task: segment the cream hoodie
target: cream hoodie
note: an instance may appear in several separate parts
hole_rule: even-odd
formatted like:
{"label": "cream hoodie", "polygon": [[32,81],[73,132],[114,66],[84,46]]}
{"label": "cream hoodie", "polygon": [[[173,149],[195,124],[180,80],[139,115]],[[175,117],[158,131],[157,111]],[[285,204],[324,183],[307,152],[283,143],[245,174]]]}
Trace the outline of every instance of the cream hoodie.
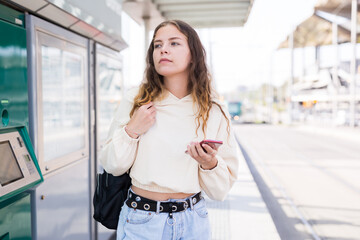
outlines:
{"label": "cream hoodie", "polygon": [[[99,156],[101,164],[106,171],[115,175],[121,175],[131,167],[130,175],[134,186],[150,191],[166,193],[196,193],[202,190],[212,199],[223,200],[237,178],[238,168],[238,153],[233,132],[230,125],[230,137],[227,132],[227,123],[218,106],[214,105],[211,110],[209,119],[207,123],[206,139],[220,140],[224,142],[218,150],[217,158],[218,162],[217,166],[210,170],[205,170],[189,155],[185,153],[188,144],[192,141],[200,141],[204,139],[204,135],[200,126],[196,137],[196,125],[192,99],[191,95],[179,99],[169,92],[163,100],[154,102],[157,111],[155,124],[144,134],[137,139],[132,139],[123,129],[130,119],[129,114],[132,108],[134,98],[138,91],[138,87],[128,91],[118,107],[110,128],[108,138]],[[230,120],[226,107],[222,105],[224,111]]]}

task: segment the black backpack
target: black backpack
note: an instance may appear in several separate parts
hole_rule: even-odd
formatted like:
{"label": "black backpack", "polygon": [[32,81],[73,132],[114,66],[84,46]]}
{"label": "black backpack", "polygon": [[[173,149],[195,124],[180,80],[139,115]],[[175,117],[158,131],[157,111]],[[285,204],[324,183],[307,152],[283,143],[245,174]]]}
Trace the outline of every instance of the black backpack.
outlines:
{"label": "black backpack", "polygon": [[124,203],[127,198],[128,191],[131,185],[131,179],[127,171],[122,175],[118,176],[114,176],[104,170],[104,172],[97,175],[97,182],[93,200],[94,211],[93,218],[109,229],[117,229],[118,222],[121,209]]}

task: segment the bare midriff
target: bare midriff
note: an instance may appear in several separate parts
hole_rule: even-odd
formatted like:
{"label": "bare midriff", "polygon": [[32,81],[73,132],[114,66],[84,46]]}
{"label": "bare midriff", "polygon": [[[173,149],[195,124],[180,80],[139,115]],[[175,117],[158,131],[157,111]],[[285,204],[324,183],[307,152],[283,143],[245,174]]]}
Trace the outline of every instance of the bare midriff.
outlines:
{"label": "bare midriff", "polygon": [[193,195],[194,193],[193,194],[185,193],[162,193],[145,190],[141,188],[135,187],[137,186],[132,185],[131,188],[135,194],[139,195],[146,198],[157,201],[165,201],[169,199],[182,199],[187,198]]}

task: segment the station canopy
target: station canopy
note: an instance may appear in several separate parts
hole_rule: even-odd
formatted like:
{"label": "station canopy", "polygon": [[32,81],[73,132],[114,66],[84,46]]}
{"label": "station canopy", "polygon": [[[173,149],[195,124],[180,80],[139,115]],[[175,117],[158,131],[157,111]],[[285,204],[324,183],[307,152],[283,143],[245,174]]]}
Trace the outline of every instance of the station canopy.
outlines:
{"label": "station canopy", "polygon": [[[349,19],[351,19],[351,0],[318,0],[315,6],[315,11],[321,11],[325,12],[339,16]],[[358,20],[359,18],[359,9],[360,5],[358,2]]]}
{"label": "station canopy", "polygon": [[[350,42],[351,32],[351,0],[318,0],[315,6],[313,15],[299,24],[293,32],[294,44],[294,48],[313,46],[320,46],[333,44],[333,39],[332,35],[333,27],[333,23],[336,23],[338,27],[338,43]],[[286,48],[290,47],[289,41],[291,40],[289,35],[286,40],[279,45],[279,48]],[[360,31],[359,26],[360,26],[359,3],[358,5],[358,14],[357,19],[358,25],[357,34],[359,35]],[[360,40],[358,36],[358,43]]]}
{"label": "station canopy", "polygon": [[141,24],[148,19],[149,29],[153,29],[161,22],[165,20],[176,19],[185,21],[195,28],[229,27],[234,27],[243,26],[247,20],[253,4],[253,0],[124,0],[122,5],[125,12],[137,22]]}

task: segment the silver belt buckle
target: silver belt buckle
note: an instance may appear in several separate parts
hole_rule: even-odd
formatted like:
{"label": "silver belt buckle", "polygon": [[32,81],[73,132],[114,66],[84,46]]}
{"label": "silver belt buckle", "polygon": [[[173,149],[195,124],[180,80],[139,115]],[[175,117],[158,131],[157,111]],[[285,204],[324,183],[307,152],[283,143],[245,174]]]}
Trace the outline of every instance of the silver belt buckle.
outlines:
{"label": "silver belt buckle", "polygon": [[186,200],[182,200],[178,201],[175,201],[181,203],[182,201],[183,205],[184,210],[180,212],[186,211],[189,206],[189,205]]}

